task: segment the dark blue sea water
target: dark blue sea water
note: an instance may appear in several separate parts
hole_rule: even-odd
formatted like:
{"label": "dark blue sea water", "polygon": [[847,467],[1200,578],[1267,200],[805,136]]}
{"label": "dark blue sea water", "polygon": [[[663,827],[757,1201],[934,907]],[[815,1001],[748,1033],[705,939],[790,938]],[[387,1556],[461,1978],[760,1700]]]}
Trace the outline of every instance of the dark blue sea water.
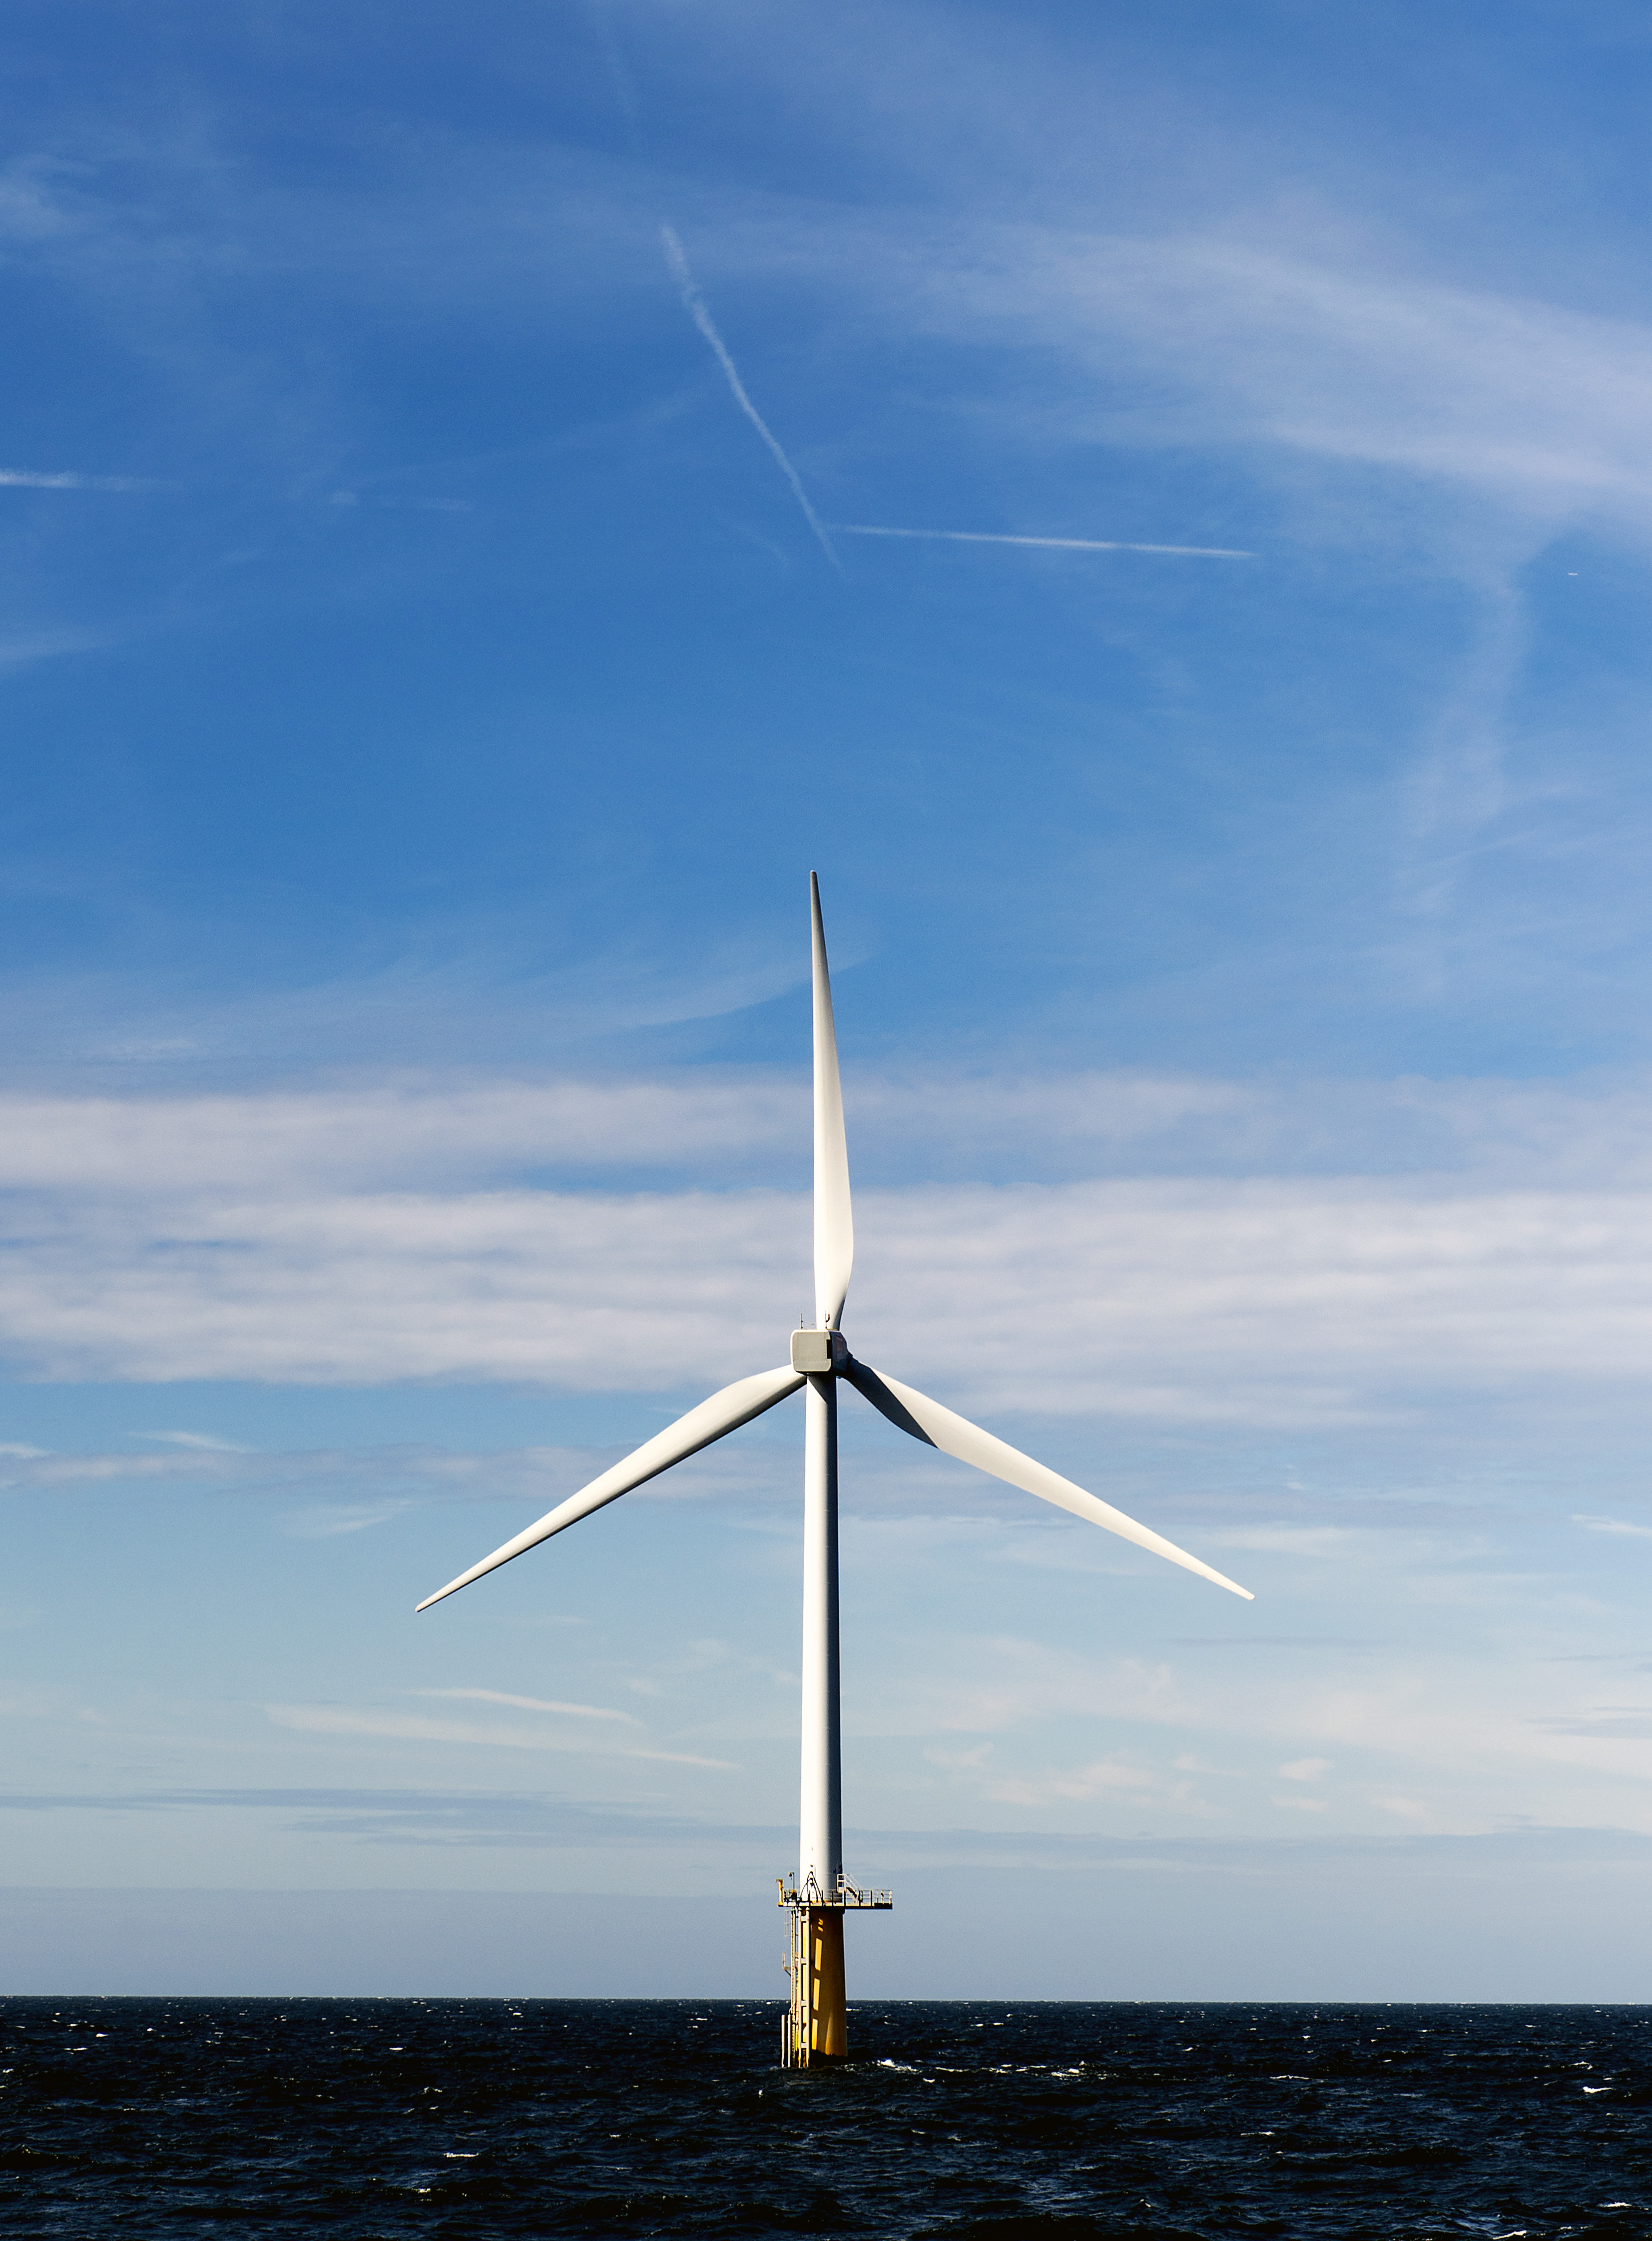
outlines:
{"label": "dark blue sea water", "polygon": [[1245,2236],[1652,2236],[1652,2009],[1541,2007],[892,2004],[854,2008],[855,2058],[839,2070],[784,2074],[775,2067],[779,2010],[772,2002],[15,2000],[0,2002],[0,2231],[32,2236],[504,2237],[824,2234],[964,2241]]}

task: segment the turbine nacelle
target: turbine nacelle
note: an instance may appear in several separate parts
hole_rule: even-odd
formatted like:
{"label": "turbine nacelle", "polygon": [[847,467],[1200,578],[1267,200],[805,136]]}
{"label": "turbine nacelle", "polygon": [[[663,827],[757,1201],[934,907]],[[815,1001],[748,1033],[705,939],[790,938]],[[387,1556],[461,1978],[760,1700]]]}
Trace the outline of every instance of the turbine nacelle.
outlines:
{"label": "turbine nacelle", "polygon": [[842,1334],[836,1329],[801,1328],[791,1333],[791,1361],[793,1370],[806,1375],[832,1375],[846,1374],[851,1358]]}

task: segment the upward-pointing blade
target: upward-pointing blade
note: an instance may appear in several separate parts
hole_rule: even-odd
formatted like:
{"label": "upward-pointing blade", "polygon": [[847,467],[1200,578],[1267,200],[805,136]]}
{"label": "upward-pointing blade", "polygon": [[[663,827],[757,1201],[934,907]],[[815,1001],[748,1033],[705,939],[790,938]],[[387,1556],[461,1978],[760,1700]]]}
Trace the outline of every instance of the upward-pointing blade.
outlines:
{"label": "upward-pointing blade", "polygon": [[839,1328],[853,1263],[853,1227],[841,1093],[829,977],[817,877],[811,872],[813,968],[814,1172],[814,1268],[818,1326]]}
{"label": "upward-pointing blade", "polygon": [[1254,1600],[1251,1593],[1160,1535],[933,1401],[850,1358],[845,1373],[863,1395],[890,1421],[913,1436],[1114,1533],[1200,1575],[1247,1600]]}
{"label": "upward-pointing blade", "polygon": [[806,1381],[789,1367],[748,1377],[719,1391],[566,1501],[416,1607],[420,1612],[747,1422],[799,1388]]}

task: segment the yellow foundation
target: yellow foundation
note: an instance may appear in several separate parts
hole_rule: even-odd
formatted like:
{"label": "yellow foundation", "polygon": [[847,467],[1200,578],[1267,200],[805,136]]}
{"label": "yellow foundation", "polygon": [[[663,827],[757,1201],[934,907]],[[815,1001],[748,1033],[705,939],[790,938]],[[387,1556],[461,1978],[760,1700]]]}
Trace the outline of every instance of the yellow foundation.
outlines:
{"label": "yellow foundation", "polygon": [[782,2068],[806,2068],[813,2060],[844,2059],[848,2053],[844,1935],[845,1911],[888,1911],[893,1903],[890,1891],[853,1886],[839,1874],[836,1879],[836,1903],[827,1906],[810,1903],[823,1896],[811,1874],[801,1890],[792,1878],[777,1878],[778,1903],[789,1913],[788,1957],[785,1965],[792,1990],[780,2024],[780,2060]]}
{"label": "yellow foundation", "polygon": [[808,2044],[812,2056],[840,2057],[847,2055],[847,2040],[843,1916],[840,1910],[810,1909],[808,1912]]}

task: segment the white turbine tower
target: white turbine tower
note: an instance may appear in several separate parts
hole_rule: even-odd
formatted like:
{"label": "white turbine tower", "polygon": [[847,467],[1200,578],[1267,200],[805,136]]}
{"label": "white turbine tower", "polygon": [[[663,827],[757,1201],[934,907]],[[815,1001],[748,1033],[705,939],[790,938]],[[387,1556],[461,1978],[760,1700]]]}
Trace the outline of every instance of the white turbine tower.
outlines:
{"label": "white turbine tower", "polygon": [[1250,1600],[1249,1592],[1122,1513],[921,1394],[877,1372],[849,1354],[839,1328],[853,1261],[853,1217],[839,1067],[818,881],[812,873],[815,1326],[792,1333],[790,1366],[752,1375],[720,1390],[417,1607],[423,1611],[806,1388],[800,1819],[796,1883],[780,1887],[792,1917],[792,2003],[783,2033],[783,2060],[794,2064],[847,2053],[842,1924],[846,1909],[888,1907],[889,1894],[861,1890],[846,1881],[842,1862],[837,1493],[837,1396],[845,1379],[900,1430]]}

